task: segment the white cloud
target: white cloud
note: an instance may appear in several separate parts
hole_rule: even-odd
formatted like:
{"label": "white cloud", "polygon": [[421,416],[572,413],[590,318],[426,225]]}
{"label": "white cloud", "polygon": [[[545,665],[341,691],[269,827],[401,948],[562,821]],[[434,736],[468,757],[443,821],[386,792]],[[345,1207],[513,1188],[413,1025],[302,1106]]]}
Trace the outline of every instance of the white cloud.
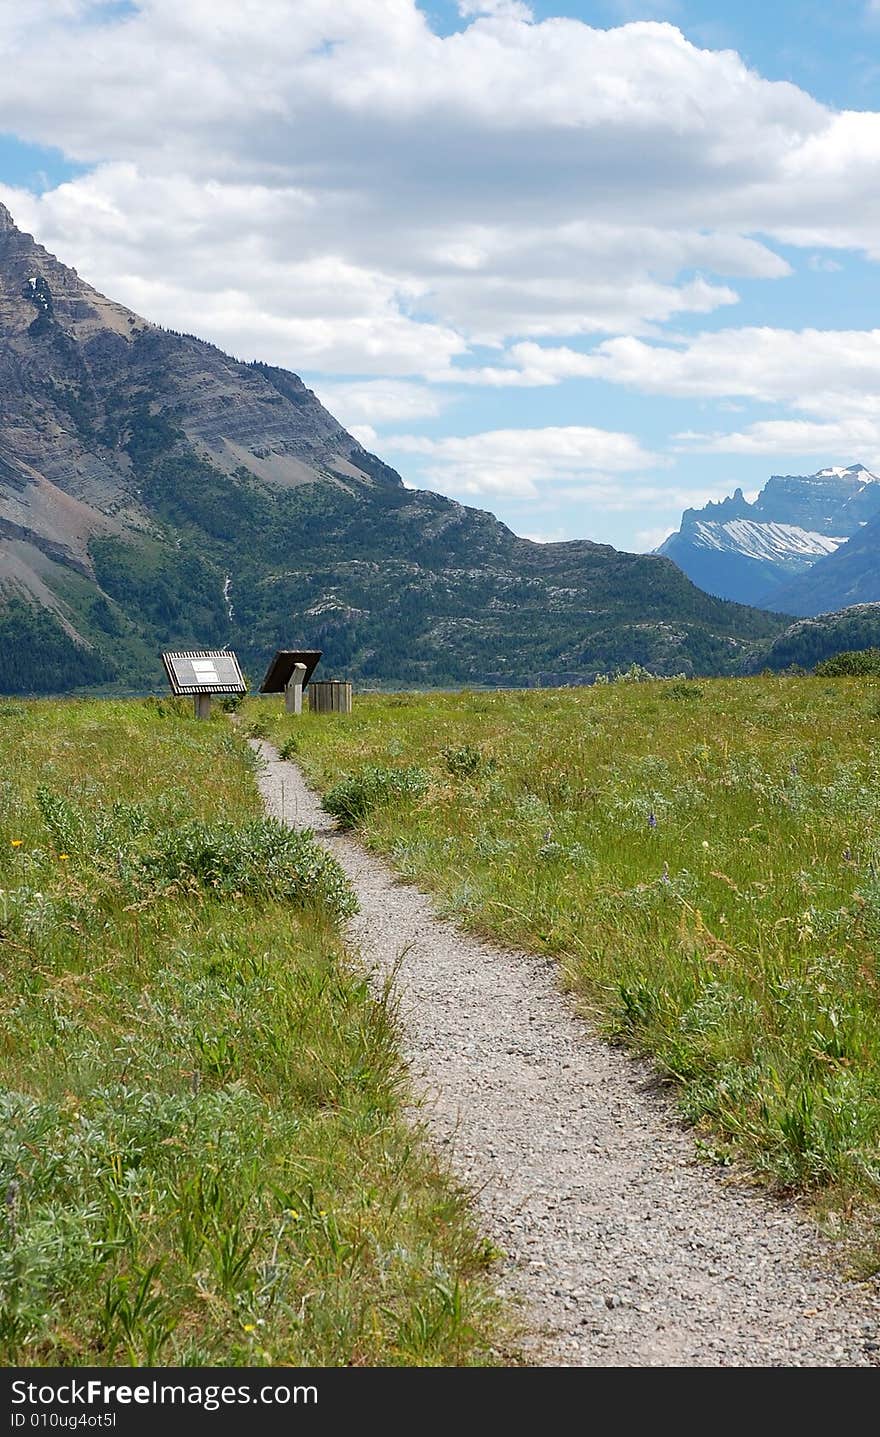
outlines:
{"label": "white cloud", "polygon": [[460,15],[465,18],[482,16],[526,22],[531,22],[534,17],[532,9],[520,0],[457,0],[457,7]]}
{"label": "white cloud", "polygon": [[0,185],[0,196],[21,223],[101,289],[152,319],[178,329],[198,333],[238,356],[262,359],[295,368],[389,375],[418,373],[445,367],[466,351],[466,342],[454,328],[409,313],[422,288],[408,276],[353,261],[334,247],[331,227],[303,251],[285,238],[308,228],[315,204],[303,191],[230,184],[204,186],[180,174],[146,179],[131,165],[107,166],[39,197]]}
{"label": "white cloud", "polygon": [[620,479],[608,477],[655,466],[663,461],[645,450],[632,435],[582,426],[566,426],[535,429],[507,429],[437,439],[404,434],[384,438],[385,452],[422,456],[421,472],[431,485],[441,491],[461,496],[493,495],[511,498],[533,496],[545,485],[586,484],[593,497],[620,490]]}
{"label": "white cloud", "polygon": [[[411,422],[422,418],[438,416],[444,406],[443,393],[426,385],[383,379],[379,380],[352,382],[324,382],[317,385],[317,394],[322,403],[353,433],[353,425],[381,425],[399,421]],[[374,427],[371,431],[375,443],[376,433]]]}
{"label": "white cloud", "polygon": [[595,378],[622,385],[646,394],[705,399],[736,396],[764,403],[780,402],[817,415],[834,416],[851,411],[874,411],[880,383],[880,330],[862,331],[782,330],[762,326],[706,332],[675,346],[649,343],[631,336],[605,340],[587,353],[567,347],[544,347],[528,341],[513,346],[507,357],[517,372],[517,383],[543,385],[574,377]]}
{"label": "white cloud", "polygon": [[96,170],[34,202],[12,195],[12,205],[55,250],[74,255],[87,277],[168,323],[200,329],[230,348],[325,372],[438,376],[473,345],[596,334],[651,334],[678,314],[707,313],[737,301],[731,277],[782,277],[789,267],[772,249],[772,236],[821,250],[880,246],[880,116],[831,111],[791,84],[764,81],[732,51],[700,50],[670,24],[641,22],[606,31],[560,16],[537,23],[517,0],[464,0],[465,28],[441,38],[411,0],[143,0],[129,12],[83,0],[44,0],[33,7],[6,7],[0,20],[5,59],[0,124],[33,141],[56,144]]}
{"label": "white cloud", "polygon": [[353,238],[342,199],[319,199],[302,188],[202,182],[180,174],[144,177],[134,165],[117,162],[39,196],[0,185],[0,194],[21,223],[103,289],[158,321],[201,333],[237,353],[256,354],[290,365],[339,372],[421,373],[441,378],[447,366],[473,343],[500,344],[508,334],[563,335],[645,329],[681,313],[706,313],[736,302],[735,290],[697,275],[678,284],[644,272],[644,254],[649,252],[660,275],[714,261],[747,276],[786,274],[786,263],[750,239],[711,240],[696,233],[628,232],[621,227],[574,225],[559,228],[549,237],[529,226],[517,234],[486,228],[410,235],[405,230],[381,243],[371,229]]}
{"label": "white cloud", "polygon": [[675,526],[665,525],[658,525],[650,528],[638,530],[634,537],[634,551],[640,553],[650,553],[657,549],[671,533],[675,532]]}
{"label": "white cloud", "polygon": [[[846,249],[880,258],[880,114],[833,111],[793,85],[766,81],[730,50],[700,50],[670,24],[642,21],[606,31],[561,16],[539,21],[521,0],[460,0],[461,28],[443,37],[431,30],[429,7],[402,0],[140,0],[128,10],[96,0],[34,0],[30,6],[0,6],[0,125],[33,142],[60,145],[90,171],[40,197],[0,188],[19,221],[101,288],[163,323],[202,334],[234,353],[328,376],[318,392],[365,445],[411,458],[426,482],[461,497],[487,495],[548,501],[558,495],[641,517],[640,543],[650,547],[671,504],[705,499],[644,476],[662,462],[632,435],[581,426],[493,430],[460,438],[380,437],[385,426],[415,427],[450,403],[449,386],[529,387],[596,378],[641,393],[729,405],[733,400],[785,408],[756,424],[714,415],[739,431],[682,435],[681,450],[750,455],[793,452],[880,461],[880,423],[872,417],[880,380],[880,332],[725,328],[686,338],[664,335],[665,327],[711,313],[717,326],[738,302],[738,280],[780,280],[791,272],[776,244],[803,247],[803,268],[831,272]],[[619,16],[643,15],[656,5],[619,0]]]}
{"label": "white cloud", "polygon": [[376,430],[371,426],[366,424],[354,425],[349,424],[347,427],[354,438],[368,450],[372,450],[376,447],[378,440],[378,435]]}
{"label": "white cloud", "polygon": [[874,471],[880,467],[880,422],[867,417],[855,416],[838,421],[825,422],[796,419],[770,420],[756,423],[739,432],[723,433],[703,433],[687,431],[675,436],[680,452],[721,453],[747,455],[820,455],[826,463],[861,462]]}
{"label": "white cloud", "polygon": [[880,331],[835,331],[744,328],[708,332],[674,346],[648,343],[632,337],[604,341],[587,353],[567,347],[550,348],[528,342],[514,345],[507,356],[521,384],[552,384],[571,377],[597,378],[649,394],[701,400],[720,400],[719,409],[736,410],[727,397],[734,396],[764,405],[776,404],[797,412],[793,416],[763,420],[732,432],[685,431],[675,435],[677,452],[730,453],[744,455],[822,455],[831,463],[849,455],[873,467],[880,463],[880,422],[877,418],[877,395],[880,390]]}

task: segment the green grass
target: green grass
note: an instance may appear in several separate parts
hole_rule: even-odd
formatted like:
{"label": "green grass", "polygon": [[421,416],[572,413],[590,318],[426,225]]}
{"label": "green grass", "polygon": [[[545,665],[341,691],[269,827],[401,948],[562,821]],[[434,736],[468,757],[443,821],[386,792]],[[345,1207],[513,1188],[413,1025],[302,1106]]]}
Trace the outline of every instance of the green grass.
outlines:
{"label": "green grass", "polygon": [[0,1361],[5,1365],[478,1365],[497,1360],[502,1322],[491,1294],[490,1251],[474,1231],[465,1197],[439,1169],[426,1143],[401,1112],[409,1093],[397,1051],[395,1015],[390,997],[374,997],[342,951],[337,926],[354,899],[341,871],[312,843],[262,818],[251,753],[224,718],[198,725],[174,702],[0,703]]}
{"label": "green grass", "polygon": [[[761,1179],[858,1219],[870,1242],[880,1195],[880,726],[880,687],[864,680],[778,679],[617,684],[588,689],[357,698],[353,716],[289,719],[271,703],[253,706],[281,742],[295,734],[303,768],[372,846],[388,855],[402,874],[437,894],[441,907],[472,928],[559,958],[566,982],[611,1038],[649,1055],[678,1090],[684,1115],[697,1127],[703,1152],[722,1164],[743,1158]],[[424,781],[406,784],[399,774],[418,769]]]}

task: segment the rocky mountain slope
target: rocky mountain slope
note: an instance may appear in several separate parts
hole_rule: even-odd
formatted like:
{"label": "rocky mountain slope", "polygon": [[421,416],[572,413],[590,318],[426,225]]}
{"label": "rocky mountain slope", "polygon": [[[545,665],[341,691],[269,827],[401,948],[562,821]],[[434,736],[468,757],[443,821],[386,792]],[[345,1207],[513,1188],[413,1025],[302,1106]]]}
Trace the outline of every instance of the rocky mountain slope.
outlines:
{"label": "rocky mountain slope", "polygon": [[779,619],[702,594],[668,558],[624,554],[588,541],[541,545],[518,538],[494,517],[429,492],[409,491],[395,472],[353,440],[294,374],[264,365],[240,363],[202,340],[164,330],[101,295],[22,232],[0,205],[0,690],[55,692],[98,685],[134,689],[162,686],[158,650],[165,646],[232,645],[255,678],[275,647],[296,644],[325,649],[324,670],[378,683],[585,681],[598,671],[639,662],[661,671],[736,671],[782,628]]}
{"label": "rocky mountain slope", "polygon": [[867,605],[880,602],[880,515],[860,528],[849,540],[827,556],[819,560],[809,570],[778,589],[770,607],[796,615],[816,615],[854,605]]}
{"label": "rocky mountain slope", "polygon": [[684,512],[680,531],[667,539],[658,551],[670,558],[697,584],[711,594],[787,612],[818,612],[814,609],[790,608],[791,585],[800,583],[795,592],[807,594],[813,581],[805,576],[880,513],[880,480],[859,463],[848,467],[828,467],[808,476],[772,476],[753,504],[748,502],[739,488],[731,498]]}

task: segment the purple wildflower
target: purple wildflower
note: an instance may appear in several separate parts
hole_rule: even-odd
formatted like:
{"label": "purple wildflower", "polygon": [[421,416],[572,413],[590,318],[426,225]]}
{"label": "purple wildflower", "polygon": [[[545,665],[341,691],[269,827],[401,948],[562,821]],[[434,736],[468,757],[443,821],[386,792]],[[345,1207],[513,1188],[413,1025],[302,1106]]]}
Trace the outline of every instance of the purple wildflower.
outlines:
{"label": "purple wildflower", "polygon": [[648,820],[648,824],[649,828],[654,829],[657,827],[657,818],[653,810],[649,813]]}

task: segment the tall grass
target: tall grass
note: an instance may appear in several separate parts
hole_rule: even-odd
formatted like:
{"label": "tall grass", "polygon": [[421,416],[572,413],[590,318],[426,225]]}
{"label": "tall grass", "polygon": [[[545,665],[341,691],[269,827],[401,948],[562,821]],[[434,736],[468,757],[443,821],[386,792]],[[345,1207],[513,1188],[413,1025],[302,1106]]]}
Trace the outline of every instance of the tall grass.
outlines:
{"label": "tall grass", "polygon": [[251,753],[223,720],[197,725],[180,706],[155,702],[3,703],[0,715],[0,1361],[9,1364],[455,1365],[493,1361],[499,1326],[486,1275],[488,1250],[474,1233],[464,1197],[444,1175],[401,1111],[406,1095],[391,1000],[374,998],[341,949],[337,923],[354,905],[344,874],[314,843],[262,818]]}
{"label": "tall grass", "polygon": [[[755,1173],[783,1190],[805,1192],[873,1224],[880,1194],[880,734],[880,689],[869,681],[775,678],[691,683],[672,681],[573,690],[359,698],[352,717],[288,719],[267,705],[280,740],[295,732],[304,769],[330,795],[342,783],[351,809],[360,777],[366,775],[366,810],[355,819],[367,842],[389,855],[401,873],[435,892],[445,909],[476,929],[560,958],[566,982],[611,1038],[650,1055],[678,1090],[683,1112],[698,1129],[704,1151],[722,1164],[743,1157]],[[417,767],[426,774],[423,794],[385,790],[375,803],[376,771]]]}

